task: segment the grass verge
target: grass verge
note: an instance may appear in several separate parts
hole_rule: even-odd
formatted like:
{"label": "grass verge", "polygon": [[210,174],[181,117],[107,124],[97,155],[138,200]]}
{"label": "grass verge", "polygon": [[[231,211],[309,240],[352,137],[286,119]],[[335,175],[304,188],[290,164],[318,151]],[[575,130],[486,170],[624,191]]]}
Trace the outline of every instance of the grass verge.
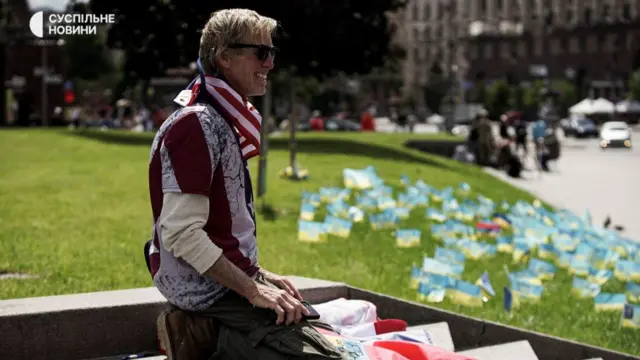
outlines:
{"label": "grass verge", "polygon": [[[0,269],[39,275],[41,279],[1,281],[0,299],[27,297],[152,286],[142,255],[142,244],[150,236],[152,223],[148,198],[147,175],[150,135],[89,132],[71,134],[66,131],[22,130],[5,130],[0,132],[0,218]],[[466,181],[474,191],[498,201],[532,200],[531,196],[495,179],[476,168],[406,149],[401,145],[409,138],[425,138],[419,135],[355,134],[304,134],[299,137],[299,164],[310,171],[311,179],[302,183],[279,178],[278,171],[289,164],[287,137],[273,137],[270,142],[267,203],[275,208],[276,212],[257,218],[261,264],[270,271],[345,282],[355,286],[411,300],[416,300],[415,292],[408,288],[411,264],[420,261],[424,253],[431,255],[438,244],[428,236],[429,223],[423,218],[424,210],[413,211],[410,219],[403,221],[403,227],[423,228],[423,243],[419,248],[399,249],[389,231],[373,232],[366,223],[356,224],[349,239],[332,238],[324,244],[304,244],[297,239],[297,220],[302,190],[314,191],[323,186],[342,186],[342,169],[346,167],[359,168],[374,164],[380,176],[393,186],[399,185],[401,173],[440,188]],[[502,309],[502,293],[481,308],[469,308],[446,302],[435,306],[461,313],[634,354],[640,354],[640,332],[620,328],[620,313],[595,313],[592,300],[575,300],[570,295],[571,277],[563,270],[559,270],[554,281],[547,285],[540,304],[525,306],[509,314]],[[489,271],[494,288],[499,290],[508,283],[502,269],[503,263],[510,263],[510,256],[500,255],[489,261],[467,261],[464,278],[474,282],[485,270]],[[613,279],[603,287],[603,291],[619,291],[624,286]],[[257,183],[257,158],[250,163],[256,188]]]}

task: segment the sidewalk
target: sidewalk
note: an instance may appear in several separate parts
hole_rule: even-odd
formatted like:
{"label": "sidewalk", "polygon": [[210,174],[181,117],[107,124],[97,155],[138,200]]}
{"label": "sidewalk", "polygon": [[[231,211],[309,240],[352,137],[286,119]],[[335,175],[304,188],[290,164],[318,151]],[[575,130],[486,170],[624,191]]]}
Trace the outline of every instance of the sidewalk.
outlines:
{"label": "sidewalk", "polygon": [[640,151],[636,148],[631,150],[623,149],[600,150],[596,139],[576,140],[568,138],[563,146],[561,158],[556,162],[551,163],[552,173],[539,173],[530,159],[524,166],[534,171],[524,171],[522,179],[514,179],[495,169],[485,169],[485,171],[504,181],[529,192],[557,208],[567,208],[581,216],[588,208],[595,224],[602,224],[608,215],[612,218],[612,225],[621,225],[626,228],[622,235],[640,242],[640,221],[636,218],[640,203]]}

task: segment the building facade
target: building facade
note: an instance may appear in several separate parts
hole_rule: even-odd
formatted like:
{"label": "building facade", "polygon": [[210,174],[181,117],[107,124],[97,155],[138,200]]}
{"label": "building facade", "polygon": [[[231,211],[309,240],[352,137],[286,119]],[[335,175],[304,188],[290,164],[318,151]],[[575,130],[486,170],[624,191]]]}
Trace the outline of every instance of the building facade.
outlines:
{"label": "building facade", "polygon": [[[6,25],[2,31],[2,43],[1,49],[4,63],[0,70],[4,86],[5,98],[3,118],[3,123],[17,123],[26,124],[32,121],[42,122],[42,112],[46,111],[47,119],[51,119],[51,115],[55,106],[63,106],[63,89],[66,66],[63,48],[60,41],[53,39],[43,41],[35,38],[29,30],[29,21],[33,12],[28,5],[26,0],[4,0],[2,8],[2,18]],[[43,80],[43,68],[47,70]]]}
{"label": "building facade", "polygon": [[395,19],[398,30],[395,41],[406,49],[403,73],[405,95],[417,91],[439,81],[438,76],[448,78],[454,84],[456,97],[464,99],[478,82],[509,78],[517,82],[530,81],[538,77],[565,78],[588,88],[593,96],[603,96],[613,100],[624,95],[629,73],[640,66],[640,0],[411,0]]}

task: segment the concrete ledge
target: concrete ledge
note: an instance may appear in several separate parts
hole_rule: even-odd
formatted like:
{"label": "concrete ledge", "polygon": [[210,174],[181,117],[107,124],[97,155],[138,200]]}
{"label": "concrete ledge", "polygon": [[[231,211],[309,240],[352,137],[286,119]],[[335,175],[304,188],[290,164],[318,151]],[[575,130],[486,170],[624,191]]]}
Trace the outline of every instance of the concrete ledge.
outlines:
{"label": "concrete ledge", "polygon": [[[98,358],[115,354],[130,354],[157,349],[155,324],[158,314],[169,305],[155,287],[146,288],[56,296],[8,300],[0,301],[0,359],[64,359],[68,360]],[[338,283],[298,277],[289,277],[310,303],[320,303],[340,297],[348,297],[348,291],[346,285]]]}
{"label": "concrete ledge", "polygon": [[550,360],[581,360],[589,358],[603,358],[609,360],[640,360],[639,357],[581,343],[479,319],[458,314],[422,304],[403,300],[353,287],[349,287],[349,298],[369,301],[377,305],[379,317],[384,318],[396,317],[405,320],[411,326],[443,322],[448,324],[456,351],[463,351],[486,346],[497,345],[525,340],[529,342],[539,359]]}
{"label": "concrete ledge", "polygon": [[[157,349],[155,324],[157,316],[168,304],[155,288],[138,289],[0,301],[0,359],[22,360],[57,359],[73,360],[105,358],[118,354],[133,354]],[[290,277],[309,303],[320,303],[341,297],[366,300],[376,304],[381,318],[398,318],[407,321],[410,326],[430,324],[443,330],[443,321],[451,333],[449,338],[437,340],[445,346],[461,351],[520,341],[527,341],[539,359],[552,360],[581,360],[589,358],[601,358],[609,360],[640,359],[631,355],[600,348],[457,314],[421,304],[410,302],[348,286],[342,283],[296,277]]]}
{"label": "concrete ledge", "polygon": [[472,357],[478,360],[491,360],[495,359],[506,360],[539,360],[528,341],[519,341],[510,343],[485,347],[464,351],[459,353],[467,356]]}
{"label": "concrete ledge", "polygon": [[438,323],[427,324],[423,325],[411,326],[406,330],[425,330],[429,335],[434,345],[450,351],[455,351],[455,348],[449,327],[446,322],[440,322]]}

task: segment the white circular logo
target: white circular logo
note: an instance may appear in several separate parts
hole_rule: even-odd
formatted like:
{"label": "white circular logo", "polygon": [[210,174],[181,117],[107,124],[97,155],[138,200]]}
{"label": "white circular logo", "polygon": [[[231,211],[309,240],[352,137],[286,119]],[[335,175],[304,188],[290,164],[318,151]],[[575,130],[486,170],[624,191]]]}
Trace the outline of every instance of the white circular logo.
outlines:
{"label": "white circular logo", "polygon": [[36,37],[41,38],[43,37],[43,30],[44,26],[43,21],[43,13],[44,12],[40,11],[33,14],[30,20],[29,25],[31,31]]}

